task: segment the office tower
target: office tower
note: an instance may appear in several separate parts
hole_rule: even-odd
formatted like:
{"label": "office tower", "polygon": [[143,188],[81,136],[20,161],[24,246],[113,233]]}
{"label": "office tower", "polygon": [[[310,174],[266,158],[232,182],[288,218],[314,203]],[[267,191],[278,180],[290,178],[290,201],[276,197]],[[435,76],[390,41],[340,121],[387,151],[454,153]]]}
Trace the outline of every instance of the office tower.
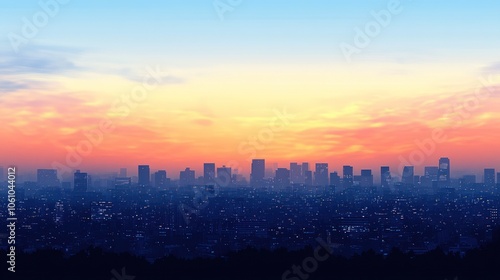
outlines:
{"label": "office tower", "polygon": [[338,172],[334,171],[336,172],[330,173],[330,185],[340,187],[341,179],[339,175],[338,176]]}
{"label": "office tower", "polygon": [[450,160],[447,158],[440,158],[439,161],[438,180],[439,181],[438,185],[441,187],[449,187],[450,185]]}
{"label": "office tower", "polygon": [[123,177],[121,178],[127,177],[127,168],[120,168],[119,177]]}
{"label": "office tower", "polygon": [[149,186],[150,184],[150,169],[149,165],[139,165],[138,168],[138,185],[141,186]]}
{"label": "office tower", "polygon": [[215,163],[204,163],[204,171],[203,180],[205,185],[215,185],[215,174],[216,170]]}
{"label": "office tower", "polygon": [[221,186],[228,186],[231,184],[232,172],[231,168],[224,165],[225,166],[217,168],[217,183]]}
{"label": "office tower", "polygon": [[304,184],[307,186],[312,186],[313,184],[312,171],[308,170],[305,173],[305,180]]}
{"label": "office tower", "polygon": [[284,168],[279,168],[276,170],[275,179],[275,186],[278,187],[284,188],[289,186],[290,184],[290,172],[288,169]]}
{"label": "office tower", "polygon": [[360,186],[363,187],[373,187],[373,178],[372,171],[368,169],[364,170],[361,170],[361,175]]}
{"label": "office tower", "polygon": [[302,166],[297,163],[290,163],[290,179],[292,184],[294,184],[303,183],[302,168]]}
{"label": "office tower", "polygon": [[39,187],[58,187],[59,185],[59,180],[57,177],[57,170],[53,169],[38,169],[37,172],[37,183]]}
{"label": "office tower", "polygon": [[86,192],[88,188],[88,174],[86,173],[80,172],[80,170],[76,170],[76,171],[74,174],[74,191],[77,192]]}
{"label": "office tower", "polygon": [[5,178],[4,180],[5,177],[4,175],[4,171],[3,167],[0,167],[0,183],[4,182]]}
{"label": "office tower", "polygon": [[260,187],[262,186],[264,182],[265,172],[265,160],[263,159],[253,159],[252,161],[251,168],[250,183],[252,187]]}
{"label": "office tower", "polygon": [[495,185],[495,169],[489,168],[488,169],[484,169],[484,185],[487,187],[494,187]]}
{"label": "office tower", "polygon": [[115,188],[120,189],[127,189],[131,187],[131,178],[129,177],[116,177],[115,180],[114,184]]}
{"label": "office tower", "polygon": [[405,184],[411,185],[413,184],[414,176],[414,166],[404,166],[402,177],[402,183]]}
{"label": "office tower", "polygon": [[314,178],[314,184],[317,186],[326,186],[329,184],[328,175],[329,175],[328,168],[328,163],[316,163],[315,167]]}
{"label": "office tower", "polygon": [[[300,165],[302,165],[301,169],[302,173],[302,176],[305,184],[306,176],[307,171],[311,171],[309,169],[309,163],[303,163]],[[311,184],[312,186],[312,183]]]}
{"label": "office tower", "polygon": [[166,170],[160,170],[154,173],[154,186],[157,188],[163,188],[167,186],[167,174]]}
{"label": "office tower", "polygon": [[496,183],[499,184],[500,184],[500,172],[497,173],[497,178]]}
{"label": "office tower", "polygon": [[343,187],[345,188],[349,188],[353,186],[353,182],[354,178],[353,173],[353,167],[351,166],[343,166]]}
{"label": "office tower", "polygon": [[433,184],[433,182],[437,182],[438,177],[439,167],[435,166],[426,166],[424,169],[424,174],[421,179],[421,186],[427,188],[432,188]]}
{"label": "office tower", "polygon": [[382,166],[381,169],[381,187],[384,188],[390,188],[390,183],[392,179],[391,177],[390,168],[389,166]]}
{"label": "office tower", "polygon": [[195,171],[190,169],[191,168],[186,168],[184,171],[180,171],[180,177],[179,182],[180,186],[184,186],[193,185],[195,184]]}

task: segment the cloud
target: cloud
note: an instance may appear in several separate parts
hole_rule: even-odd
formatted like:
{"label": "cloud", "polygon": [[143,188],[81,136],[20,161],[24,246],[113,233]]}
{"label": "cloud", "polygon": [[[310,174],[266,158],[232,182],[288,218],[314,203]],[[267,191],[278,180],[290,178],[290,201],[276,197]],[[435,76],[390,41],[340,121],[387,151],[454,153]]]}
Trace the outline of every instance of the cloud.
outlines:
{"label": "cloud", "polygon": [[486,74],[500,74],[500,62],[496,62],[498,63],[495,63],[483,68],[483,72]]}
{"label": "cloud", "polygon": [[25,52],[6,58],[0,60],[0,74],[9,75],[47,74],[64,73],[64,72],[77,70],[80,68],[67,57],[67,54],[41,49],[31,52]]}
{"label": "cloud", "polygon": [[[128,80],[135,82],[140,83],[144,82],[144,77],[150,76],[147,72],[143,71],[140,74],[137,70],[133,69],[125,68],[121,68],[123,69],[115,70],[116,75],[117,75]],[[185,79],[174,75],[170,75],[162,76],[159,85],[164,85],[183,84],[185,83]]]}

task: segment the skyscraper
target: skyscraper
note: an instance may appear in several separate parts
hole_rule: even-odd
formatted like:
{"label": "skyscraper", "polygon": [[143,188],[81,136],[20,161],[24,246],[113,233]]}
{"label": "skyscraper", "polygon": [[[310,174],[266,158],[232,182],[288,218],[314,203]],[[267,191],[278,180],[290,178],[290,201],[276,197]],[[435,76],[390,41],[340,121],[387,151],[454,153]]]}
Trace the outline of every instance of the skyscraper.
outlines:
{"label": "skyscraper", "polygon": [[439,161],[438,180],[439,187],[449,187],[450,185],[450,160],[447,158],[440,158]]}
{"label": "skyscraper", "polygon": [[353,178],[354,180],[353,171],[353,167],[351,166],[343,166],[343,187],[345,188],[349,188],[353,186]]}
{"label": "skyscraper", "polygon": [[404,166],[402,177],[402,183],[405,184],[412,185],[414,182],[414,166]]}
{"label": "skyscraper", "polygon": [[313,182],[313,180],[312,171],[308,170],[306,171],[305,172],[305,180],[304,184],[307,186],[312,186]]}
{"label": "skyscraper", "polygon": [[265,160],[263,159],[254,159],[252,160],[251,169],[250,182],[252,187],[259,187],[263,185],[265,174]]}
{"label": "skyscraper", "polygon": [[55,169],[38,169],[37,172],[37,183],[39,187],[58,187],[60,184],[59,180],[57,177],[57,170]]}
{"label": "skyscraper", "polygon": [[284,188],[289,186],[290,184],[290,172],[288,169],[284,168],[279,168],[276,170],[275,181],[275,186],[277,187]]}
{"label": "skyscraper", "polygon": [[339,174],[338,176],[338,172],[334,171],[336,172],[330,173],[330,185],[338,187],[340,187],[341,180]]}
{"label": "skyscraper", "polygon": [[141,186],[149,186],[150,184],[150,169],[149,165],[139,165],[138,168],[138,185]]}
{"label": "skyscraper", "polygon": [[328,179],[329,172],[328,174],[328,163],[316,163],[314,177],[314,184],[318,186],[326,186],[329,184],[328,181],[329,177]]}
{"label": "skyscraper", "polygon": [[86,173],[80,172],[80,170],[76,170],[76,171],[74,174],[74,191],[77,192],[86,192],[88,188],[88,174]]}
{"label": "skyscraper", "polygon": [[232,172],[231,167],[227,167],[224,165],[221,167],[217,168],[217,183],[222,186],[228,186],[231,184],[232,178]]}
{"label": "skyscraper", "polygon": [[[307,171],[309,171],[309,163],[306,162],[301,164],[302,165],[301,169],[302,175],[302,181],[303,179],[305,184],[306,183],[305,180],[306,182]],[[311,184],[309,185],[312,185],[312,181]]]}
{"label": "skyscraper", "polygon": [[368,169],[364,169],[366,170],[361,170],[361,177],[360,186],[363,187],[373,187],[373,178],[372,171]]}
{"label": "skyscraper", "polygon": [[295,162],[294,163],[290,163],[290,177],[291,183],[295,184],[299,183],[303,183],[302,168],[302,166]]}
{"label": "skyscraper", "polygon": [[162,188],[166,187],[167,183],[167,174],[166,170],[160,170],[154,173],[154,184],[156,188]]}
{"label": "skyscraper", "polygon": [[384,188],[390,188],[390,183],[392,179],[391,177],[390,168],[389,166],[382,166],[381,169],[381,187]]}
{"label": "skyscraper", "polygon": [[215,168],[215,163],[204,163],[204,176],[203,174],[204,184],[207,185],[215,185],[215,172],[216,172]]}
{"label": "skyscraper", "polygon": [[195,184],[195,171],[190,169],[191,168],[187,168],[183,171],[180,171],[179,182],[180,186],[186,186]]}
{"label": "skyscraper", "polygon": [[484,169],[484,183],[486,187],[494,187],[495,185],[495,169],[489,168],[488,169]]}

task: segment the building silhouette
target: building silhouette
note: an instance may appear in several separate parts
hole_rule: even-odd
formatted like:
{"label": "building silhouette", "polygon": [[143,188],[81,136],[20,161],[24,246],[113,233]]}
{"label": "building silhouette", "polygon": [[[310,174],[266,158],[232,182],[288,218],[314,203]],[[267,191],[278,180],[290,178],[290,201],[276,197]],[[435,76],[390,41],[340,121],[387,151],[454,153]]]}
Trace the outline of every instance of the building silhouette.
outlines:
{"label": "building silhouette", "polygon": [[325,186],[329,185],[329,180],[328,163],[316,163],[315,167],[314,180],[314,184],[318,186]]}
{"label": "building silhouette", "polygon": [[303,178],[302,167],[302,166],[295,162],[291,163],[290,164],[290,180],[292,184],[299,184],[304,182]]}
{"label": "building silhouette", "polygon": [[360,186],[363,187],[373,187],[374,184],[373,179],[372,170],[366,169],[365,170],[361,170],[361,175]]}
{"label": "building silhouette", "polygon": [[266,168],[265,167],[265,160],[263,159],[253,159],[252,162],[251,166],[250,185],[253,187],[260,187],[262,186],[264,182],[265,172]]}
{"label": "building silhouette", "polygon": [[349,188],[353,186],[354,180],[353,167],[351,166],[343,166],[343,187],[345,188]]}
{"label": "building silhouette", "polygon": [[187,168],[183,171],[180,171],[179,182],[180,186],[184,186],[193,185],[195,184],[195,171],[190,169],[191,168]]}
{"label": "building silhouette", "polygon": [[57,176],[57,170],[55,169],[38,169],[37,172],[37,183],[38,187],[58,187],[60,186],[60,182]]}
{"label": "building silhouette", "polygon": [[119,177],[127,177],[127,168],[120,168]]}
{"label": "building silhouette", "polygon": [[402,177],[402,182],[403,184],[412,185],[414,182],[414,166],[404,166]]}
{"label": "building silhouette", "polygon": [[382,166],[380,170],[381,182],[381,187],[386,189],[390,188],[390,183],[392,179],[391,177],[390,168],[389,166]]}
{"label": "building silhouette", "polygon": [[221,186],[229,186],[232,182],[232,172],[231,167],[227,167],[224,165],[221,167],[217,168],[217,183]]}
{"label": "building silhouette", "polygon": [[150,184],[150,169],[149,165],[139,165],[138,168],[138,185],[141,186],[149,186]]}
{"label": "building silhouette", "polygon": [[207,185],[215,185],[215,178],[216,170],[215,163],[204,163],[204,171],[203,176],[204,184]]}
{"label": "building silhouette", "polygon": [[491,188],[495,186],[495,169],[489,168],[485,169],[484,170],[484,182],[485,186]]}
{"label": "building silhouette", "polygon": [[154,186],[157,188],[163,188],[167,186],[167,174],[166,170],[160,170],[154,173]]}
{"label": "building silhouette", "polygon": [[438,180],[439,187],[450,187],[450,162],[449,158],[440,158],[439,161]]}
{"label": "building silhouette", "polygon": [[88,174],[86,173],[80,172],[80,170],[76,170],[76,171],[74,174],[74,191],[77,192],[86,192],[88,188],[89,178]]}
{"label": "building silhouette", "polygon": [[338,187],[340,187],[341,183],[341,179],[339,175],[338,176],[338,172],[334,171],[336,172],[330,173],[330,185]]}

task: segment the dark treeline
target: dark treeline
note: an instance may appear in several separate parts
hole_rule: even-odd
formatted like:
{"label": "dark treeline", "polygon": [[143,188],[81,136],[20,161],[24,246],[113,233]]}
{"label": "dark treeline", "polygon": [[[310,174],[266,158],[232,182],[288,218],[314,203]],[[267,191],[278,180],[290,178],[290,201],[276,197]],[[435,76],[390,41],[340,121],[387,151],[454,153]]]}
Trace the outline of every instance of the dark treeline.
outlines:
{"label": "dark treeline", "polygon": [[[331,255],[326,260],[317,262],[317,267],[308,267],[309,273],[302,267],[303,261],[314,256],[314,247],[292,252],[282,249],[274,251],[247,249],[230,255],[226,258],[184,260],[172,257],[165,257],[151,264],[142,258],[127,254],[108,253],[96,248],[90,248],[70,257],[65,257],[62,251],[48,250],[40,250],[33,253],[18,253],[16,260],[16,273],[7,272],[6,251],[1,251],[2,266],[1,279],[46,280],[89,280],[110,279],[120,280],[201,279],[225,279],[230,280],[249,279],[283,279],[296,280],[335,279],[344,280],[369,279],[442,280],[446,279],[471,280],[500,279],[500,231],[497,231],[491,244],[469,251],[463,258],[456,254],[447,254],[438,249],[422,255],[416,255],[412,253],[404,253],[395,248],[388,256],[382,256],[370,251],[348,258]],[[300,275],[293,272],[293,265],[300,267]]]}

